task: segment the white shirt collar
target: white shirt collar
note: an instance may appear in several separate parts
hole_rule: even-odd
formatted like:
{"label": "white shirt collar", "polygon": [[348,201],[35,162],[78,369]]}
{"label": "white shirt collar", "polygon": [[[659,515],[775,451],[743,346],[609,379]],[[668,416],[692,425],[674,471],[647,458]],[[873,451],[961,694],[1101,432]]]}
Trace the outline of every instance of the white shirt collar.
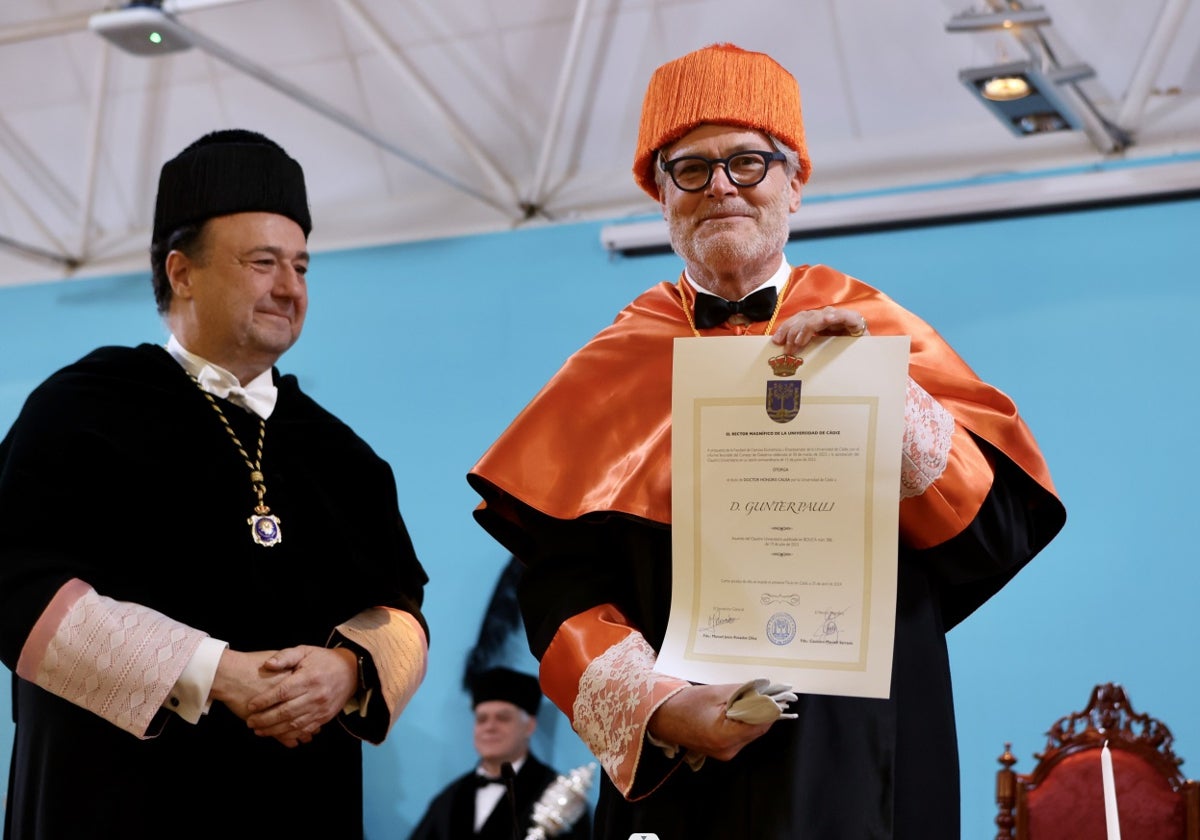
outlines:
{"label": "white shirt collar", "polygon": [[[763,283],[747,294],[752,294],[757,291],[768,286],[774,286],[778,292],[782,289],[792,270],[786,259],[781,255],[779,267],[775,273]],[[714,294],[708,290],[700,286],[692,277],[685,267],[684,276],[696,292],[702,294]]]}
{"label": "white shirt collar", "polygon": [[265,419],[269,418],[276,404],[278,391],[270,368],[243,386],[231,372],[202,358],[184,348],[172,333],[167,343],[166,350],[199,384],[203,390],[217,397],[227,399]]}

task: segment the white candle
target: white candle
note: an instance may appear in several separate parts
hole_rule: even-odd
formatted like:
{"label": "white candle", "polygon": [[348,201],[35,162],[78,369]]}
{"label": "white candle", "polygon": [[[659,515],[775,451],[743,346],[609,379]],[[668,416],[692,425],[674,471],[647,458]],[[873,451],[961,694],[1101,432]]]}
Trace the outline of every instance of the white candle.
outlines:
{"label": "white candle", "polygon": [[1102,776],[1107,836],[1107,840],[1120,840],[1121,836],[1118,815],[1118,811],[1111,754],[1106,740],[1101,751]]}

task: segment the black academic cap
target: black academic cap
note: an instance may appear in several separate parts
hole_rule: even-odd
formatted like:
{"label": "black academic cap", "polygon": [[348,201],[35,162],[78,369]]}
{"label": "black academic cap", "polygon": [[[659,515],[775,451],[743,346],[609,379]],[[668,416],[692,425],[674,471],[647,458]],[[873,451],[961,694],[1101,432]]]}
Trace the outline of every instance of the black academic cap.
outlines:
{"label": "black academic cap", "polygon": [[489,700],[503,700],[513,704],[532,715],[536,715],[542,696],[539,684],[535,677],[504,667],[496,667],[481,673],[474,678],[472,685],[472,707]]}
{"label": "black academic cap", "polygon": [[277,144],[260,133],[241,129],[230,129],[207,133],[163,165],[160,174],[151,242],[162,241],[181,226],[200,224],[211,218],[243,212],[270,212],[291,218],[301,227],[307,239],[312,227],[302,167]]}

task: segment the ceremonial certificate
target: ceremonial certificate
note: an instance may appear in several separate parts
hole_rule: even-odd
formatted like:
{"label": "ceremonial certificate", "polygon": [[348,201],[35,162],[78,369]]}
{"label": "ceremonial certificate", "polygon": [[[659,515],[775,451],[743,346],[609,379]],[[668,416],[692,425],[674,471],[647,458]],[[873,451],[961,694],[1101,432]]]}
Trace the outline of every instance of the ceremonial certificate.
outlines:
{"label": "ceremonial certificate", "polygon": [[739,683],[759,677],[791,685],[797,692],[872,697],[889,696],[895,618],[900,466],[909,341],[908,337],[820,337],[794,357],[764,337],[678,338],[674,350],[672,429],[672,510],[673,584],[669,627],[654,670],[700,683]]}

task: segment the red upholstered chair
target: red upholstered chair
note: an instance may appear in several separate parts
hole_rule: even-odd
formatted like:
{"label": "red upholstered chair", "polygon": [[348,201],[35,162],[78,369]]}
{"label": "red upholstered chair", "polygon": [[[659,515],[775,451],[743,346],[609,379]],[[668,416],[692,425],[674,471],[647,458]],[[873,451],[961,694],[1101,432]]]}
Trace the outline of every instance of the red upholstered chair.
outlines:
{"label": "red upholstered chair", "polygon": [[1030,774],[1018,774],[1011,769],[1017,760],[1006,743],[996,783],[998,840],[1104,840],[1107,836],[1101,765],[1102,746],[1107,742],[1111,756],[1122,840],[1200,840],[1200,784],[1183,776],[1179,768],[1183,761],[1172,752],[1173,734],[1159,720],[1134,712],[1121,685],[1109,683],[1094,687],[1086,709],[1061,718],[1049,729],[1046,749],[1035,757],[1038,763]]}

